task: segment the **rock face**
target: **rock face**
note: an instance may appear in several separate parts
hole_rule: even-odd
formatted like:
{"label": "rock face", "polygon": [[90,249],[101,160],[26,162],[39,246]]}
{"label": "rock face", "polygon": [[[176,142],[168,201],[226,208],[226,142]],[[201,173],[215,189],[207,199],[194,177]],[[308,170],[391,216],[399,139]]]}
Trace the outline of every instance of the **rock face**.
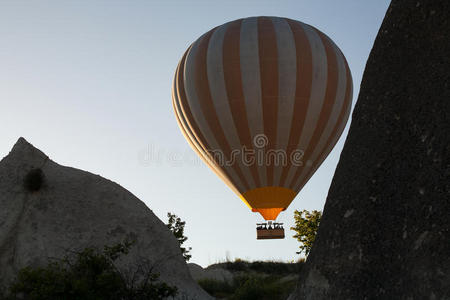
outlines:
{"label": "rock face", "polygon": [[450,299],[450,85],[450,25],[449,21],[450,1],[425,1],[393,0],[382,25],[367,63],[349,133],[327,198],[322,221],[315,244],[301,273],[298,288],[290,299]]}
{"label": "rock face", "polygon": [[88,246],[101,247],[130,239],[137,241],[127,256],[123,267],[145,260],[161,275],[161,280],[178,287],[180,299],[212,299],[196,283],[191,277],[176,240],[168,229],[152,212],[146,205],[129,192],[117,184],[94,174],[68,167],[60,166],[21,137],[9,154],[0,163],[0,284],[6,285],[13,277],[19,269],[27,265],[46,265],[49,257],[61,257],[69,250],[80,250]]}
{"label": "rock face", "polygon": [[196,281],[201,280],[208,279],[225,282],[231,282],[233,279],[233,274],[229,271],[222,268],[205,268],[205,269],[199,265],[194,263],[189,263],[188,266],[191,275]]}

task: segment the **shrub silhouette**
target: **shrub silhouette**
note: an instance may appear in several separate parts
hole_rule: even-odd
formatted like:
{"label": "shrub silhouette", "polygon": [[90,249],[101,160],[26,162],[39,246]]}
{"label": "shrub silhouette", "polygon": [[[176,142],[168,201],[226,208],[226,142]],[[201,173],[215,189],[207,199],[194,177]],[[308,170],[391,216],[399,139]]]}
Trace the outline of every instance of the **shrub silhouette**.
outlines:
{"label": "shrub silhouette", "polygon": [[279,300],[286,299],[295,287],[296,279],[286,281],[282,281],[282,276],[265,275],[254,273],[244,273],[246,274],[237,275],[231,282],[211,279],[207,279],[199,280],[198,282],[201,287],[211,295],[217,298],[224,298],[232,300]]}
{"label": "shrub silhouette", "polygon": [[294,215],[295,226],[290,228],[292,230],[296,232],[296,233],[293,237],[297,239],[301,244],[299,247],[301,250],[295,253],[299,254],[304,252],[306,257],[310,252],[312,247],[319,227],[322,216],[322,212],[320,211],[314,210],[311,212],[304,210],[301,211],[295,210]]}
{"label": "shrub silhouette", "polygon": [[191,247],[187,247],[187,248],[182,246],[187,240],[188,239],[184,234],[184,229],[186,222],[181,220],[178,216],[169,212],[167,214],[168,219],[168,223],[166,224],[167,228],[171,231],[177,240],[180,246],[180,249],[185,260],[189,261],[192,256],[191,256],[190,252],[192,249]]}
{"label": "shrub silhouette", "polygon": [[294,275],[298,274],[304,263],[304,259],[287,263],[276,261],[256,261],[252,262],[237,258],[233,261],[228,260],[225,262],[219,263],[209,266],[208,269],[213,269],[218,268],[230,271],[234,275],[232,280],[220,280],[209,278],[200,279],[198,282],[200,286],[212,296],[221,299],[225,298],[231,300],[247,300],[256,299],[260,300],[269,299],[271,300],[286,299],[294,289],[297,279]]}
{"label": "shrub silhouette", "polygon": [[126,242],[110,247],[106,245],[102,251],[92,248],[87,248],[79,252],[74,252],[72,256],[66,256],[62,259],[50,263],[45,267],[32,268],[27,267],[20,270],[17,277],[10,286],[4,299],[9,300],[15,299],[46,300],[60,299],[71,300],[80,299],[91,300],[119,300],[164,299],[177,294],[177,289],[162,282],[158,281],[159,274],[152,272],[152,267],[144,263],[140,264],[131,276],[124,275],[117,267],[115,261],[128,253],[132,243]]}

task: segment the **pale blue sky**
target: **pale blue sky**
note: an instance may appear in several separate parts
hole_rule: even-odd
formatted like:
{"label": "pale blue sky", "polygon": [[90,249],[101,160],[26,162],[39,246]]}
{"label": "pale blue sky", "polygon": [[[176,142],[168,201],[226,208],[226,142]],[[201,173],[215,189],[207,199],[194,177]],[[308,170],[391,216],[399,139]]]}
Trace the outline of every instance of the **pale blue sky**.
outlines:
{"label": "pale blue sky", "polygon": [[[6,156],[18,137],[22,136],[59,163],[89,171],[117,182],[140,198],[165,223],[167,211],[176,213],[186,221],[187,245],[193,247],[191,260],[204,266],[228,258],[293,260],[299,244],[292,237],[292,231],[286,230],[287,236],[285,240],[256,241],[255,224],[263,219],[251,212],[226,185],[198,160],[178,129],[171,106],[171,85],[176,65],[189,44],[212,27],[242,17],[263,15],[287,17],[311,24],[331,37],[341,49],[349,62],[354,82],[354,102],[357,97],[363,69],[389,3],[387,0],[269,1],[134,1],[36,1],[0,0],[0,157]],[[294,209],[322,210],[347,130],[329,157],[289,207],[278,219],[288,228],[292,225]]]}

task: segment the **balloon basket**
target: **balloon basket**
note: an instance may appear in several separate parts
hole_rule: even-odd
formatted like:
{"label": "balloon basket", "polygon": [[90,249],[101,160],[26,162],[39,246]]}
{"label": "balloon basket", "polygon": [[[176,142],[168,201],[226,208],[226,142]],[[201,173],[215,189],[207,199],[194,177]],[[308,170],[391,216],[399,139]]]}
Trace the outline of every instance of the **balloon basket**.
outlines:
{"label": "balloon basket", "polygon": [[257,223],[256,231],[257,233],[257,238],[258,240],[267,239],[284,239],[285,235],[283,225],[283,223],[274,223],[270,221],[266,222],[268,223]]}

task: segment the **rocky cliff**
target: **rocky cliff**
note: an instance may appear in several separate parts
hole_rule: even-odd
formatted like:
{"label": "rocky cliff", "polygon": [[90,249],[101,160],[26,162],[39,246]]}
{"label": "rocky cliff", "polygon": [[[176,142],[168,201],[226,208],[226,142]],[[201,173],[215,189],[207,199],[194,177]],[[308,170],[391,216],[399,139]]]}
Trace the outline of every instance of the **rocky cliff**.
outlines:
{"label": "rocky cliff", "polygon": [[144,261],[152,266],[161,275],[160,279],[179,288],[179,299],[211,299],[196,283],[191,277],[176,240],[167,228],[142,201],[117,184],[94,174],[57,164],[21,137],[11,151],[0,163],[0,284],[7,284],[20,268],[29,265],[38,266],[47,264],[49,258],[58,258],[66,254],[68,250],[80,250],[86,247],[98,247],[102,249],[104,245],[111,245],[128,239],[136,242],[123,266],[125,268]]}
{"label": "rocky cliff", "polygon": [[366,66],[357,103],[354,110],[350,130],[330,188],[317,238],[306,264],[301,272],[298,287],[290,299],[450,299],[450,85],[450,1],[423,1],[393,0],[383,21]]}

